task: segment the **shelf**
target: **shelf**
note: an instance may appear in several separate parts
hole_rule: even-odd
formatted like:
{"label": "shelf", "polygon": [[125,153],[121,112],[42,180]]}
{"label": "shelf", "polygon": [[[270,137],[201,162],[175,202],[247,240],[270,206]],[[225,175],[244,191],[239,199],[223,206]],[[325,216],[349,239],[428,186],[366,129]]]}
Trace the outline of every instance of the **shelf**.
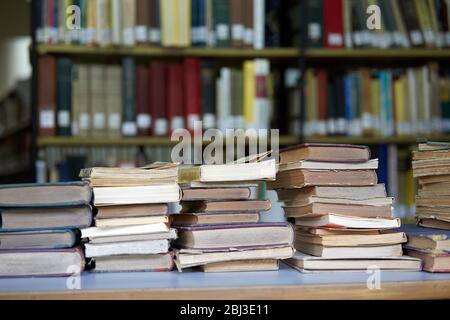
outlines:
{"label": "shelf", "polygon": [[36,278],[0,279],[0,299],[160,299],[164,300],[173,299],[264,299],[269,300],[280,299],[450,299],[450,274],[433,274],[422,272],[391,272],[383,271],[380,275],[380,290],[371,290],[367,288],[367,280],[368,276],[366,272],[325,273],[313,274],[301,273],[282,264],[279,271],[207,274],[200,272],[182,272],[114,273],[85,273],[81,275],[81,288],[77,290],[67,289],[67,278]]}
{"label": "shelf", "polygon": [[[48,147],[57,146],[61,147],[84,146],[92,147],[97,146],[169,146],[176,145],[179,141],[171,141],[169,137],[141,137],[119,138],[96,138],[88,137],[90,138],[78,137],[40,137],[37,141],[38,147]],[[279,140],[279,145],[289,145],[297,143],[298,139],[292,136],[282,136]],[[210,143],[210,141],[202,141],[205,145]]]}
{"label": "shelf", "polygon": [[[208,58],[296,58],[300,55],[300,51],[296,48],[268,48],[259,50],[244,48],[168,48],[141,46],[131,47],[109,47],[103,48],[72,45],[46,45],[42,44],[37,47],[38,54],[56,54],[79,55],[145,56],[154,57],[175,57],[192,56]],[[323,59],[346,59],[363,58],[386,59],[415,59],[450,58],[450,49],[306,49],[305,54],[306,58]]]}

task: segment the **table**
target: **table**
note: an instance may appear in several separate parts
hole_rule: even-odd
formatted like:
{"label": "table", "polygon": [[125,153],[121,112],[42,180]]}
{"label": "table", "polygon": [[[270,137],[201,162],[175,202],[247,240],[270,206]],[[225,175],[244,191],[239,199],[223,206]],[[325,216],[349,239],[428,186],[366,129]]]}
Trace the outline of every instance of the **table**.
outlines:
{"label": "table", "polygon": [[[434,274],[423,272],[380,272],[380,289],[369,290],[367,286],[368,274],[363,272],[325,273],[301,273],[281,263],[280,271],[233,273],[172,272],[156,273],[83,273],[79,279],[57,278],[34,278],[0,279],[0,299],[325,299],[437,299],[450,298],[450,274]],[[79,280],[80,289],[67,289],[67,282],[72,280]]]}

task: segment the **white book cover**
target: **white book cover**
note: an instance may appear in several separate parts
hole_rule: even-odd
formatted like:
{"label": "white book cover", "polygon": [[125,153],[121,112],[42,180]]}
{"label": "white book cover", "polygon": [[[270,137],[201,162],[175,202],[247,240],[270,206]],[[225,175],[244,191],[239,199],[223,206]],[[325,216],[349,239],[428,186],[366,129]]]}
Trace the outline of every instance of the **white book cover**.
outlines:
{"label": "white book cover", "polygon": [[90,238],[109,237],[131,235],[147,234],[167,232],[169,231],[167,224],[163,223],[157,223],[151,224],[120,227],[102,228],[92,227],[81,229],[81,238]]}
{"label": "white book cover", "polygon": [[253,7],[254,13],[253,20],[254,24],[253,41],[253,45],[255,49],[263,49],[265,46],[265,0],[253,0]]}
{"label": "white book cover", "polygon": [[117,255],[133,255],[152,254],[156,254],[167,253],[169,249],[169,240],[150,240],[148,241],[136,241],[96,244],[91,244],[89,243],[85,244],[85,256],[89,258],[93,257],[97,257]]}

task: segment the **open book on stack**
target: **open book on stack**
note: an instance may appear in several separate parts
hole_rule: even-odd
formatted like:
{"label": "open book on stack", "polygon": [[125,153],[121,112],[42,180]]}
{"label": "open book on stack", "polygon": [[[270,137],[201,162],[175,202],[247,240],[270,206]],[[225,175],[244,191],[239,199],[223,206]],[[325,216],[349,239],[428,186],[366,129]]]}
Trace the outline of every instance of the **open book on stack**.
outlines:
{"label": "open book on stack", "polygon": [[419,225],[424,227],[450,230],[450,143],[428,142],[419,144],[418,151],[413,152],[413,158],[412,165],[414,177],[418,178],[419,186],[418,194],[416,198],[416,214]]}
{"label": "open book on stack", "polygon": [[85,262],[83,251],[80,246],[79,229],[90,226],[92,222],[92,211],[90,206],[92,191],[87,183],[79,182],[70,182],[68,183],[7,185],[0,186],[0,277],[29,276],[67,276],[79,273],[84,270]]}
{"label": "open book on stack", "polygon": [[176,164],[157,163],[143,168],[91,168],[81,170],[80,176],[93,186],[94,202],[96,209],[95,226],[81,230],[81,235],[85,242],[85,251],[86,257],[91,259],[90,262],[93,272],[138,271],[167,271],[173,269],[173,256],[169,249],[171,241],[177,237],[176,231],[170,228],[171,222],[168,209],[168,203],[180,201],[181,191],[177,183],[177,173],[178,169]]}
{"label": "open book on stack", "polygon": [[284,223],[260,223],[259,214],[270,209],[271,203],[267,200],[259,200],[252,196],[252,192],[257,186],[259,181],[275,179],[276,167],[275,159],[251,162],[240,162],[222,165],[205,165],[196,167],[180,168],[180,178],[183,193],[181,214],[174,215],[174,225],[178,230],[179,237],[174,244],[177,249],[175,262],[180,271],[185,268],[197,267],[206,272],[252,271],[259,270],[278,270],[278,260],[292,257],[293,230],[290,224]]}
{"label": "open book on stack", "polygon": [[[367,146],[316,144],[306,144],[280,150],[280,163],[276,181],[269,183],[269,187],[277,190],[278,197],[282,204],[287,218],[295,221],[296,229],[295,248],[302,253],[287,261],[298,269],[306,270],[304,263],[309,256],[327,259],[327,269],[332,270],[359,269],[373,259],[382,260],[387,257],[390,261],[397,257],[396,266],[402,270],[410,268],[409,260],[402,259],[402,243],[406,242],[405,233],[392,231],[400,226],[400,220],[393,218],[392,213],[393,198],[386,197],[385,185],[378,184],[376,170],[379,164],[376,159],[370,161],[370,150]],[[386,264],[379,267],[392,269],[391,265]],[[346,260],[345,266],[339,261]],[[415,270],[421,267],[416,265]]]}

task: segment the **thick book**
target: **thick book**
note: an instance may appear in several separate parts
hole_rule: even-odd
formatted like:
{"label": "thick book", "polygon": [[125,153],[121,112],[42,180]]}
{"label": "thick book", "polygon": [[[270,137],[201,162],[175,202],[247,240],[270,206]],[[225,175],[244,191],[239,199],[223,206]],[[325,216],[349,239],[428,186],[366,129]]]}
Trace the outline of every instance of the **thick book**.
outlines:
{"label": "thick book", "polygon": [[122,135],[125,136],[137,136],[136,109],[136,67],[134,59],[130,57],[123,58],[122,65],[123,70],[122,77],[122,81],[123,103],[122,108],[123,112]]}
{"label": "thick book", "polygon": [[178,227],[178,238],[174,243],[180,248],[216,250],[231,248],[243,248],[275,246],[291,245],[294,238],[293,226],[288,223],[258,223],[256,224],[234,224],[211,226],[186,226]]}
{"label": "thick book", "polygon": [[57,127],[57,134],[60,136],[71,136],[72,99],[72,85],[72,72],[73,64],[71,59],[65,58],[58,58],[57,61],[56,91]]}
{"label": "thick book", "polygon": [[151,0],[136,0],[136,18],[135,35],[135,39],[137,44],[145,44],[149,41],[148,32],[148,27],[150,23],[151,7]]}
{"label": "thick book", "polygon": [[162,216],[167,215],[168,211],[168,204],[131,204],[129,205],[105,206],[97,208],[96,218],[102,218],[104,219],[109,218],[130,217],[153,216]]}
{"label": "thick book", "polygon": [[136,69],[136,116],[137,132],[139,136],[149,136],[151,133],[151,112],[149,103],[148,82],[148,74],[147,67],[139,65]]}
{"label": "thick book", "polygon": [[274,189],[293,188],[302,188],[306,186],[341,186],[345,187],[366,186],[376,185],[378,181],[376,170],[306,170],[301,169],[297,170],[279,172],[277,175],[276,181],[270,181],[268,184],[269,187]]}
{"label": "thick book", "polygon": [[183,194],[182,201],[222,200],[244,200],[249,199],[251,193],[250,188],[241,188],[191,188],[193,189],[186,188],[182,189]]}
{"label": "thick book", "polygon": [[0,250],[34,249],[54,249],[71,248],[76,244],[78,237],[76,233],[72,230],[43,230],[39,231],[27,231],[5,232],[0,232]]}
{"label": "thick book", "polygon": [[196,122],[201,120],[202,111],[201,108],[201,75],[200,60],[197,58],[186,58],[184,61],[184,79],[185,101],[185,108],[184,112],[186,116],[186,128],[192,132],[193,132],[195,123]]}
{"label": "thick book", "polygon": [[173,268],[173,253],[164,253],[162,254],[127,255],[96,257],[94,260],[94,267],[93,272],[145,272],[152,271],[156,272],[171,271]]}
{"label": "thick book", "polygon": [[267,160],[262,162],[242,163],[238,163],[219,165],[205,165],[187,168],[179,168],[179,183],[188,183],[193,181],[206,182],[220,182],[243,181],[270,180],[274,180],[276,173],[276,165],[275,160]]}
{"label": "thick book", "polygon": [[38,82],[38,98],[39,135],[44,136],[53,136],[56,132],[56,59],[52,56],[41,56],[38,60],[39,79]]}
{"label": "thick book", "polygon": [[96,244],[86,243],[85,246],[85,254],[87,258],[118,255],[125,255],[156,254],[167,253],[169,249],[169,240],[146,240],[144,241],[135,241],[125,242]]}
{"label": "thick book", "polygon": [[358,163],[327,162],[301,160],[297,162],[291,162],[279,165],[278,171],[286,171],[298,169],[321,170],[374,170],[378,169],[378,159],[373,159],[366,162]]}
{"label": "thick book", "polygon": [[171,133],[175,130],[185,128],[184,108],[185,88],[183,84],[184,69],[182,64],[176,63],[170,63],[167,68],[167,114],[170,130]]}
{"label": "thick book", "polygon": [[158,233],[167,232],[169,231],[169,227],[164,223],[155,223],[153,224],[142,225],[132,226],[127,226],[104,228],[91,227],[89,228],[81,229],[81,238],[98,238],[111,237],[122,236],[137,235]]}
{"label": "thick book", "polygon": [[393,257],[400,257],[403,253],[401,244],[388,245],[370,246],[337,247],[326,247],[322,245],[307,243],[296,241],[295,244],[295,248],[299,251],[310,255],[328,258],[337,258],[344,259],[363,258],[368,259],[372,258]]}
{"label": "thick book", "polygon": [[414,226],[408,225],[404,225],[401,230],[407,233],[408,241],[404,247],[419,251],[432,252],[450,252],[450,230],[438,230],[426,228],[422,228]]}
{"label": "thick book", "polygon": [[370,149],[366,146],[339,144],[303,144],[280,150],[280,164],[285,164],[291,162],[297,162],[301,160],[305,160],[321,162],[339,162],[360,163],[369,161],[370,157]]}
{"label": "thick book", "polygon": [[254,260],[244,260],[230,261],[211,263],[200,266],[200,269],[204,272],[208,273],[223,272],[245,272],[268,271],[274,271],[279,269],[278,260],[276,259],[256,259]]}
{"label": "thick book", "polygon": [[[395,200],[391,197],[385,197],[357,200],[341,198],[334,198],[318,197],[313,196],[309,197],[298,197],[292,200],[290,199],[286,199],[282,200],[286,207],[300,207],[313,205],[318,204],[319,206],[314,209],[325,208],[329,205],[339,205],[360,206],[364,206],[360,208],[362,209],[365,207],[385,207],[392,206]],[[296,189],[289,189],[285,191],[291,191]]]}
{"label": "thick book", "polygon": [[87,183],[81,182],[70,182],[66,183],[25,184],[0,185],[0,208],[11,207],[50,207],[73,206],[88,205],[92,198],[92,189]]}
{"label": "thick book", "polygon": [[71,249],[47,249],[25,250],[10,250],[0,251],[0,277],[32,277],[65,276],[78,275],[84,270],[85,262],[83,251],[79,248],[73,248]]}
{"label": "thick book", "polygon": [[117,243],[122,242],[138,241],[161,240],[173,240],[177,238],[177,230],[172,228],[168,230],[170,231],[144,234],[129,234],[113,236],[97,237],[89,237],[88,239],[91,244]]}
{"label": "thick book", "polygon": [[317,202],[304,205],[288,206],[283,207],[286,217],[308,217],[325,215],[330,214],[343,215],[351,217],[372,218],[391,218],[393,213],[393,208],[391,204],[383,205],[371,205],[353,204],[331,203]]}
{"label": "thick book", "polygon": [[233,200],[231,201],[198,201],[182,202],[182,212],[185,213],[195,212],[214,213],[251,212],[257,212],[270,210],[271,206],[271,200]]}
{"label": "thick book", "polygon": [[173,215],[173,226],[194,225],[209,225],[232,224],[257,223],[259,222],[259,213],[235,213],[231,214],[227,213],[224,214],[216,213],[209,214],[205,213],[190,213],[188,214],[179,214]]}
{"label": "thick book", "polygon": [[296,252],[293,257],[284,261],[287,264],[297,270],[304,272],[319,272],[342,271],[348,271],[352,272],[359,271],[367,271],[370,267],[375,266],[381,270],[388,271],[421,271],[421,260],[419,259],[407,256],[395,257],[383,257],[366,259],[364,258],[354,258],[350,259],[318,257],[305,254],[300,252]]}
{"label": "thick book", "polygon": [[167,116],[166,112],[167,104],[167,64],[160,62],[151,62],[149,69],[149,84],[150,100],[152,119],[153,125],[152,134],[156,136],[163,136],[168,134],[169,130]]}
{"label": "thick book", "polygon": [[90,206],[84,206],[52,207],[36,207],[12,208],[12,207],[0,209],[0,231],[27,230],[52,229],[69,229],[84,228],[90,226],[92,222],[92,210]]}
{"label": "thick book", "polygon": [[343,8],[342,1],[346,0],[323,0],[323,13],[324,35],[325,48],[344,48],[344,31]]}
{"label": "thick book", "polygon": [[297,217],[295,220],[295,224],[298,226],[319,228],[324,227],[346,228],[357,229],[391,229],[400,227],[400,219],[391,219],[371,218],[351,217],[333,214],[329,214],[325,215],[312,217]]}
{"label": "thick book", "polygon": [[429,253],[412,250],[407,250],[408,255],[422,260],[423,264],[423,270],[426,271],[436,273],[446,273],[450,272],[450,253],[446,252]]}
{"label": "thick book", "polygon": [[134,225],[142,225],[154,223],[164,223],[168,224],[170,221],[168,216],[137,216],[133,217],[126,217],[106,218],[102,218],[96,217],[95,222],[95,226],[101,228],[116,227]]}
{"label": "thick book", "polygon": [[235,250],[211,252],[205,252],[200,254],[197,252],[193,252],[182,250],[176,250],[175,263],[178,269],[181,270],[187,268],[209,264],[214,263],[249,260],[274,259],[278,260],[283,259],[287,259],[293,256],[294,251],[291,246],[279,246],[281,247],[265,248],[254,248],[247,250]]}

